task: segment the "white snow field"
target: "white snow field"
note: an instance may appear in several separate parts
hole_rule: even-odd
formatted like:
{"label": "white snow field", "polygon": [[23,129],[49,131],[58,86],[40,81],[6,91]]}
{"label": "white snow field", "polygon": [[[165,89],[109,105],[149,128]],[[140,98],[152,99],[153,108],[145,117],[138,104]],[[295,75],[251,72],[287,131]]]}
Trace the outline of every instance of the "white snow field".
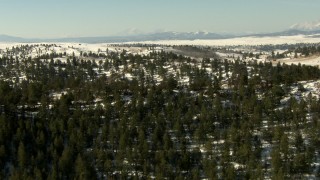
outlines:
{"label": "white snow field", "polygon": [[290,58],[282,59],[278,60],[277,62],[288,64],[288,65],[293,64],[298,65],[299,63],[301,64],[313,66],[320,66],[320,57],[316,56],[312,56],[314,57],[299,58],[291,59]]}
{"label": "white snow field", "polygon": [[308,43],[320,43],[320,37],[314,36],[301,35],[298,35],[294,36],[287,36],[265,37],[255,37],[253,36],[249,37],[245,37],[226,39],[203,40],[167,40],[151,41],[131,42],[125,43],[128,44],[134,44],[138,43],[145,44],[149,44],[170,45],[190,45],[217,46],[227,46],[248,45],[267,45],[272,44],[270,45],[287,44]]}
{"label": "white snow field", "polygon": [[[320,35],[297,35],[295,36],[255,37],[254,36],[248,37],[243,37],[227,39],[203,40],[171,40],[149,41],[118,43],[99,43],[95,44],[83,43],[66,43],[62,42],[58,43],[47,42],[39,43],[10,43],[0,42],[0,57],[10,49],[13,47],[18,47],[22,45],[34,45],[35,47],[29,52],[27,52],[27,56],[36,57],[47,54],[56,53],[64,53],[68,56],[80,56],[81,53],[88,52],[99,54],[99,53],[106,54],[108,50],[110,52],[120,52],[124,50],[129,53],[136,54],[146,55],[153,52],[146,47],[127,47],[134,44],[165,45],[187,45],[208,46],[244,46],[272,45],[287,44],[310,43],[320,43]],[[314,66],[320,65],[320,57],[316,56],[293,58],[294,54],[291,53],[287,58],[277,60],[272,63],[274,64],[279,63],[292,64],[302,64]],[[242,58],[241,54],[234,53],[230,54],[218,51],[215,53],[223,58],[229,59]],[[257,61],[266,61],[268,56],[270,55],[270,52],[264,52]],[[275,53],[283,53],[285,50],[275,50]],[[156,47],[153,51],[163,49],[160,47]],[[46,44],[54,44],[51,46],[47,47]],[[62,61],[67,59],[58,58]],[[239,49],[234,47],[234,51]],[[247,61],[253,60],[251,57]],[[252,51],[247,49],[246,49],[246,51]],[[253,49],[254,55],[256,53]]]}
{"label": "white snow field", "polygon": [[81,43],[76,42],[72,43],[56,42],[29,43],[12,43],[0,42],[0,49],[5,49],[9,47],[20,45],[33,44],[54,44],[59,45],[65,47],[71,47],[76,48],[82,50],[93,51],[97,51],[99,48],[104,51],[106,47],[110,48],[110,45],[115,44],[148,44],[171,45],[187,45],[220,46],[227,46],[250,45],[270,45],[287,44],[310,43],[320,43],[320,35],[314,34],[316,35],[306,35],[284,36],[277,36],[271,37],[273,36],[259,37],[255,36],[245,37],[232,38],[228,39],[215,39],[207,40],[203,39],[191,40],[169,40],[147,41],[138,41],[119,43],[99,43],[95,44]]}

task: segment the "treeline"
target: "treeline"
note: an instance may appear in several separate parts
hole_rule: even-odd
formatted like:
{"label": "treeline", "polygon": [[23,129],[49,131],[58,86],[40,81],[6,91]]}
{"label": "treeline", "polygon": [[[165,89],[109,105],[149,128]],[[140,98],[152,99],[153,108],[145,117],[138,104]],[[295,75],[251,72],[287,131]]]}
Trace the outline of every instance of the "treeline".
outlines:
{"label": "treeline", "polygon": [[[123,52],[106,54],[106,59],[97,63],[93,60],[83,60],[73,57],[64,62],[58,61],[45,57],[19,61],[5,57],[0,59],[1,78],[0,85],[0,153],[1,179],[129,179],[148,179],[154,177],[158,179],[199,179],[203,178],[216,179],[262,179],[266,178],[283,179],[302,178],[304,174],[315,174],[319,176],[319,170],[315,173],[312,164],[317,162],[320,140],[320,101],[310,96],[306,99],[297,100],[293,96],[284,107],[280,101],[288,92],[291,85],[304,80],[315,80],[320,78],[320,70],[316,67],[300,65],[281,65],[273,66],[269,63],[250,62],[246,64],[240,61],[233,62],[205,59],[199,62],[173,53],[154,52],[147,56],[134,55]],[[189,77],[189,82],[185,84],[181,83],[181,79]],[[130,73],[134,78],[126,78],[125,73]],[[174,71],[169,70],[166,66],[170,66]]]}
{"label": "treeline", "polygon": [[304,46],[296,48],[294,52],[296,53],[300,53],[305,56],[313,55],[315,54],[319,54],[320,52],[320,46],[318,45],[312,45],[310,46]]}

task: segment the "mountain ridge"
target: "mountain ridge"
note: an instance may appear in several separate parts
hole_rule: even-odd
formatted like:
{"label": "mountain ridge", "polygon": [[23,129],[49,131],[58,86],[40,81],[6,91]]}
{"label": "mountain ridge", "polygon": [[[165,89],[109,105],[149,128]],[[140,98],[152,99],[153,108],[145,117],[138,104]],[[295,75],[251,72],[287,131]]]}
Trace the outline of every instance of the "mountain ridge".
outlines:
{"label": "mountain ridge", "polygon": [[242,35],[222,34],[201,31],[193,32],[179,32],[169,31],[161,32],[136,35],[118,36],[108,36],[86,37],[59,38],[25,38],[1,34],[0,37],[0,42],[21,43],[30,43],[53,42],[69,42],[90,43],[117,43],[141,41],[146,41],[169,40],[189,40],[204,39],[202,40],[209,39],[207,40],[214,39],[227,39],[239,37],[248,37],[252,36],[257,37],[291,36],[300,35],[307,35],[312,37],[312,35],[320,35],[320,30],[307,31],[296,29],[290,29],[283,31],[279,32],[267,33],[254,33],[246,35]]}
{"label": "mountain ridge", "polygon": [[307,22],[298,23],[294,24],[290,27],[290,29],[294,29],[306,31],[311,31],[320,30],[320,20],[317,21]]}

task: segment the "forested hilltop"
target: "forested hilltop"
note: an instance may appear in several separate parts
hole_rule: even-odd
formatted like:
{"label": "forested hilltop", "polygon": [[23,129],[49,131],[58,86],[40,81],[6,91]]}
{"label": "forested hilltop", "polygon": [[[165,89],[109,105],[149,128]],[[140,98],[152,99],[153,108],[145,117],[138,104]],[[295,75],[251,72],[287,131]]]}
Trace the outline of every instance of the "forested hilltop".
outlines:
{"label": "forested hilltop", "polygon": [[[232,60],[208,53],[205,58],[185,56],[152,47],[143,47],[150,51],[144,54],[134,53],[123,50],[112,51],[107,48],[96,52],[66,53],[48,53],[29,56],[30,52],[57,46],[47,45],[22,45],[0,51],[0,120],[0,179],[287,179],[320,178],[320,69],[316,66],[278,64],[273,66],[270,61],[261,62],[255,60],[247,61],[236,57]],[[298,55],[304,49],[297,49],[294,55]],[[179,47],[179,51],[190,47]]]}

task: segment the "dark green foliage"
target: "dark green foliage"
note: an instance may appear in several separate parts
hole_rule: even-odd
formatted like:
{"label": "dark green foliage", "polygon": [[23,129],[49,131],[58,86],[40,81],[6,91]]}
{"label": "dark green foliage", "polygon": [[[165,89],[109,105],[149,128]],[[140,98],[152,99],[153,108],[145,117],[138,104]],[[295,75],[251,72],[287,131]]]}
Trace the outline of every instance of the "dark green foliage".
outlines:
{"label": "dark green foliage", "polygon": [[[7,56],[0,59],[1,75],[6,79],[22,75],[8,68],[9,64],[25,74],[27,78],[16,81],[0,80],[0,162],[1,168],[0,179],[131,179],[148,179],[152,176],[161,179],[262,179],[266,177],[277,179],[299,177],[307,173],[313,173],[311,163],[315,161],[315,155],[319,148],[319,133],[320,101],[312,98],[299,101],[293,98],[280,110],[281,99],[288,94],[288,88],[298,81],[320,79],[320,70],[316,67],[300,65],[281,65],[273,66],[269,63],[246,63],[239,61],[233,62],[204,58],[200,62],[176,54],[163,52],[153,52],[146,56],[134,55],[124,52],[116,53],[109,51],[106,56],[89,52],[78,58],[73,55],[66,63],[52,59],[63,55],[54,54],[32,59],[25,59],[15,64]],[[176,62],[180,74],[174,74],[164,67]],[[209,50],[192,47],[184,47],[197,53],[210,55]],[[126,78],[124,74],[115,72],[122,68],[134,75],[133,79]],[[189,83],[181,83],[178,78],[189,77]],[[86,58],[102,58],[99,64]],[[113,71],[110,76],[102,75],[101,71]],[[160,82],[151,75],[158,75],[164,80]],[[262,146],[269,142],[270,147],[269,152]],[[222,77],[225,72],[231,73],[230,77]],[[207,71],[208,67],[212,67],[212,74]],[[311,117],[309,122],[306,118],[307,114]],[[299,91],[305,90],[300,86]]]}

